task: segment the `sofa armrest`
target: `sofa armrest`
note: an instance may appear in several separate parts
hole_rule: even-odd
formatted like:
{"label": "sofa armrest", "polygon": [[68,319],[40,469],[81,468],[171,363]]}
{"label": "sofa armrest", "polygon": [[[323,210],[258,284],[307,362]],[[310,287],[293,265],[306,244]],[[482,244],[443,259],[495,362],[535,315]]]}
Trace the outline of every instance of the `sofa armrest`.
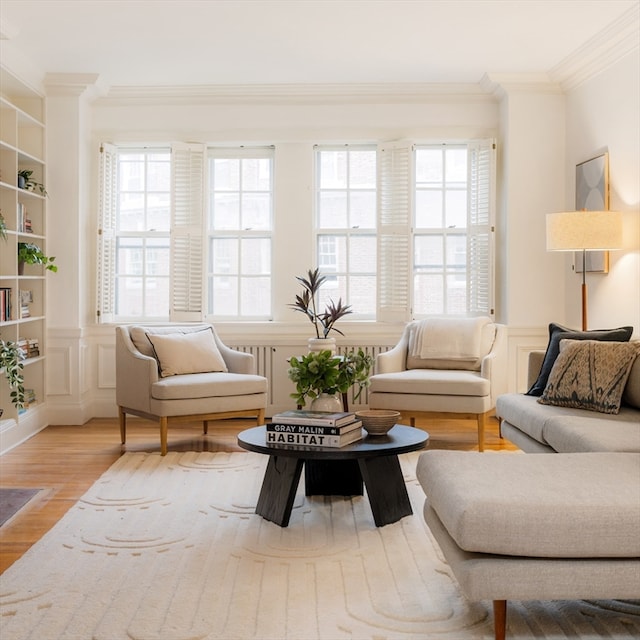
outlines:
{"label": "sofa armrest", "polygon": [[406,370],[406,363],[408,347],[409,325],[406,325],[397,344],[389,350],[381,353],[377,355],[375,363],[375,373],[379,374],[386,373],[393,373]]}
{"label": "sofa armrest", "polygon": [[126,327],[116,327],[116,401],[118,405],[142,411],[150,412],[151,385],[159,380],[158,365],[156,359],[142,354],[136,349]]}
{"label": "sofa armrest", "polygon": [[528,370],[527,374],[528,386],[528,390],[535,383],[541,370],[543,361],[544,359],[545,351],[541,350],[536,350],[529,353],[528,360]]}
{"label": "sofa armrest", "polygon": [[255,357],[251,354],[233,349],[223,344],[219,343],[218,346],[221,354],[228,368],[229,372],[240,374],[256,374],[256,364]]}
{"label": "sofa armrest", "polygon": [[480,375],[484,378],[490,380],[491,400],[492,407],[494,407],[496,399],[499,395],[506,393],[508,389],[507,370],[507,326],[500,324],[495,324],[496,330],[494,341],[490,351],[481,361]]}

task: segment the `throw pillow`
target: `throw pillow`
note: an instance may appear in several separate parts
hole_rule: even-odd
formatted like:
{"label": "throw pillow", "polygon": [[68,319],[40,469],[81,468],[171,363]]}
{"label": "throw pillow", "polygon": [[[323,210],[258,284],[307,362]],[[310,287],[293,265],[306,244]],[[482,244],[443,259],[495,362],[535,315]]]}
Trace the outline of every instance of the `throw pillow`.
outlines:
{"label": "throw pillow", "polygon": [[211,372],[224,372],[228,370],[217,346],[211,328],[192,333],[154,334],[146,334],[152,345],[159,364],[161,377],[184,374]]}
{"label": "throw pillow", "polygon": [[622,395],[632,366],[640,351],[640,343],[599,341],[561,340],[561,350],[550,373],[547,385],[538,402],[542,404],[583,409],[609,414],[619,414]]}
{"label": "throw pillow", "polygon": [[606,330],[576,331],[552,322],[549,326],[549,340],[539,375],[536,381],[526,393],[526,395],[537,396],[541,396],[547,384],[548,378],[559,352],[559,344],[562,339],[581,340],[613,341],[624,342],[629,341],[633,332],[633,327],[629,326]]}

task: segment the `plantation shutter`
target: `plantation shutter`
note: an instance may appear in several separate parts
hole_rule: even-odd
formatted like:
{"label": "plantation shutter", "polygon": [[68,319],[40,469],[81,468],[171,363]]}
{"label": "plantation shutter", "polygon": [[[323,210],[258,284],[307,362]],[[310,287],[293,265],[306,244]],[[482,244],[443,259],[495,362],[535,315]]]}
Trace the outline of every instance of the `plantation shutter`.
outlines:
{"label": "plantation shutter", "polygon": [[96,314],[98,323],[112,323],[115,307],[116,242],[117,183],[117,159],[115,146],[103,142],[100,148],[100,175],[99,214],[97,248],[97,305]]}
{"label": "plantation shutter", "polygon": [[203,145],[195,144],[176,144],[172,145],[172,213],[171,236],[170,314],[170,320],[179,322],[198,321],[202,320],[204,315],[203,286],[205,274],[204,255],[204,183],[205,149]]}
{"label": "plantation shutter", "polygon": [[468,303],[468,314],[472,316],[479,315],[494,316],[494,248],[495,226],[495,191],[496,157],[495,143],[492,139],[473,142],[468,145],[468,174],[469,178],[468,201],[467,271]]}
{"label": "plantation shutter", "polygon": [[377,298],[378,302],[377,317],[379,321],[392,322],[405,322],[410,320],[411,280],[412,267],[411,262],[411,231],[414,173],[412,144],[407,142],[395,142],[382,145],[378,148],[378,239],[377,243],[378,259]]}

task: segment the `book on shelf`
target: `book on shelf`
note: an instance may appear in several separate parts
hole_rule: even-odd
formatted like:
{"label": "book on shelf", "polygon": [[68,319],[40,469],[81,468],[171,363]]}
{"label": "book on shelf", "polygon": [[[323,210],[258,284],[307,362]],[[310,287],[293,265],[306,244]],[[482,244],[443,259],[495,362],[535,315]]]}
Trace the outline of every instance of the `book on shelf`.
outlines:
{"label": "book on shelf", "polygon": [[332,435],[312,434],[266,431],[266,441],[267,445],[280,446],[300,446],[314,448],[339,448],[362,439],[362,428],[357,428],[341,435]]}
{"label": "book on shelf", "polygon": [[23,407],[18,410],[18,414],[22,414],[37,404],[37,400],[35,390],[30,388],[25,388],[24,393],[24,402]]}
{"label": "book on shelf", "polygon": [[282,412],[273,415],[271,421],[275,423],[285,424],[310,425],[342,426],[351,422],[356,418],[354,412],[325,412],[305,410],[290,410]]}
{"label": "book on shelf", "polygon": [[11,321],[11,288],[0,288],[0,322],[5,321]]}
{"label": "book on shelf", "polygon": [[40,355],[39,348],[39,340],[35,338],[30,339],[20,338],[17,343],[18,347],[23,350],[26,358],[32,358],[36,357]]}
{"label": "book on shelf", "polygon": [[362,427],[362,420],[355,420],[342,426],[316,425],[294,424],[287,424],[276,422],[268,422],[265,426],[267,432],[286,433],[299,433],[311,435],[328,435],[330,436],[341,435]]}

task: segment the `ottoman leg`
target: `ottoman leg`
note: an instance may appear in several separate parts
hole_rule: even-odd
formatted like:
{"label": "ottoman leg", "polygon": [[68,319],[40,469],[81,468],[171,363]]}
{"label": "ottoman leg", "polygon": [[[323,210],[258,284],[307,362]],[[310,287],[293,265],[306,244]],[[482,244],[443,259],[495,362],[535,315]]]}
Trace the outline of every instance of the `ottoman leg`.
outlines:
{"label": "ottoman leg", "polygon": [[493,600],[494,622],[494,626],[495,640],[505,640],[506,634],[507,600]]}

